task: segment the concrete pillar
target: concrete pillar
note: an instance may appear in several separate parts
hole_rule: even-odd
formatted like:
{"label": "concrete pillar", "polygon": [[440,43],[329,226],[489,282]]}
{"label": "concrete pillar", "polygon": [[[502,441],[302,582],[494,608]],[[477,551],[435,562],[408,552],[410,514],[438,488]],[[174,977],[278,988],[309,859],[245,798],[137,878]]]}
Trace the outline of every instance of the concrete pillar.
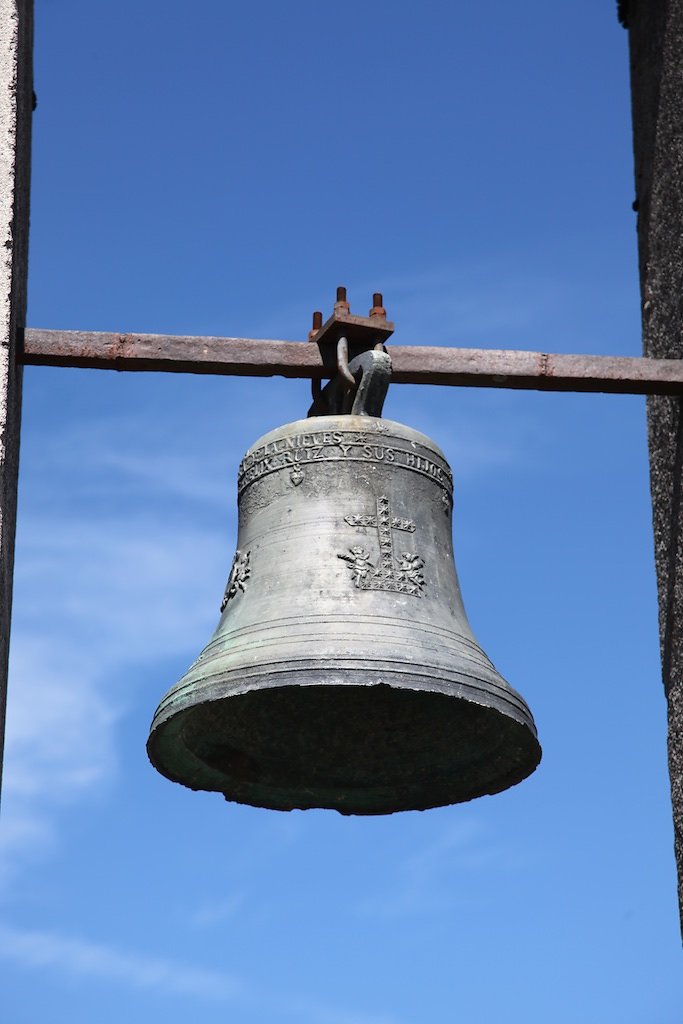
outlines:
{"label": "concrete pillar", "polygon": [[[619,17],[629,30],[639,257],[644,354],[660,358],[683,358],[683,0],[620,0]],[[658,581],[660,637],[664,684],[668,701],[668,746],[681,917],[683,928],[683,510],[682,495],[683,451],[683,413],[681,399],[657,397],[648,399],[648,422],[656,565]]]}
{"label": "concrete pillar", "polygon": [[21,400],[21,370],[16,361],[17,340],[25,325],[29,210],[31,121],[32,111],[32,0],[0,0],[0,252],[4,254],[0,262],[0,771],[2,762],[11,607]]}

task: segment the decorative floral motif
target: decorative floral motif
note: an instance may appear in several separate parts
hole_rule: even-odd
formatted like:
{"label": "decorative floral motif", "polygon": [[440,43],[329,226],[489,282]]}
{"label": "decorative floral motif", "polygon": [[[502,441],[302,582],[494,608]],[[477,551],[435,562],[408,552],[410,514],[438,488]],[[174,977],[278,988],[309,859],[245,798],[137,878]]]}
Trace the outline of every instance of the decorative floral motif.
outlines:
{"label": "decorative floral motif", "polygon": [[224,611],[230,599],[236,596],[240,590],[245,592],[245,585],[251,574],[250,561],[250,551],[243,553],[237,549],[221,605],[221,612]]}
{"label": "decorative floral motif", "polygon": [[292,484],[296,487],[302,482],[304,478],[304,474],[299,466],[295,466],[290,475],[290,480]]}

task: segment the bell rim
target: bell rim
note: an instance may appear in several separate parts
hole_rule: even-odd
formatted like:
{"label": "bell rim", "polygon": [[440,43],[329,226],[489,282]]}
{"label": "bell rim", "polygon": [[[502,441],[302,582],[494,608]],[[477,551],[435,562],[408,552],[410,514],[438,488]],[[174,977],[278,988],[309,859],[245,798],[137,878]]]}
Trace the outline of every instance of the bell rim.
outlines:
{"label": "bell rim", "polygon": [[[335,810],[342,814],[373,815],[428,809],[468,802],[485,795],[493,795],[517,785],[533,773],[542,759],[542,751],[532,717],[527,707],[528,716],[518,717],[496,707],[490,702],[476,701],[463,695],[447,694],[416,687],[396,686],[386,682],[363,683],[324,683],[318,682],[299,683],[296,689],[320,689],[328,698],[330,689],[366,690],[377,689],[423,693],[427,698],[456,699],[501,719],[506,741],[514,734],[517,738],[517,750],[523,750],[524,756],[482,785],[468,790],[467,795],[452,799],[443,797],[458,788],[453,780],[442,781],[437,785],[432,781],[426,790],[431,796],[401,802],[400,806],[382,805],[375,809],[340,807],[331,796],[326,799],[324,788],[316,787],[315,796],[307,800],[304,796],[294,801],[277,799],[277,793],[292,793],[287,786],[268,786],[272,799],[255,799],[253,793],[240,795],[239,787],[225,775],[213,785],[206,785],[206,774],[213,771],[188,745],[177,746],[193,713],[206,707],[270,690],[285,690],[289,684],[253,687],[249,690],[177,708],[160,721],[156,714],[147,744],[147,751],[151,764],[165,777],[195,791],[221,792],[228,801],[274,810],[310,809],[315,808]],[[173,752],[173,758],[165,759],[162,752],[167,743]],[[203,774],[203,781],[195,785],[192,781],[192,774],[198,779]],[[331,785],[327,791],[337,797],[337,788]]]}
{"label": "bell rim", "polygon": [[[480,674],[469,674],[442,664],[412,666],[408,672],[404,663],[377,659],[376,665],[366,656],[353,658],[327,658],[323,667],[313,658],[298,661],[295,668],[286,660],[264,662],[204,676],[198,679],[181,679],[164,695],[153,716],[150,732],[175,715],[199,703],[228,699],[267,689],[324,686],[356,687],[387,686],[394,689],[428,693],[469,701],[484,707],[492,707],[528,727],[537,739],[537,728],[527,702],[491,665],[491,673],[481,674],[481,662],[478,666]],[[219,688],[224,691],[211,697],[211,691]],[[244,682],[230,680],[231,676],[242,678]],[[482,700],[475,699],[480,692]]]}

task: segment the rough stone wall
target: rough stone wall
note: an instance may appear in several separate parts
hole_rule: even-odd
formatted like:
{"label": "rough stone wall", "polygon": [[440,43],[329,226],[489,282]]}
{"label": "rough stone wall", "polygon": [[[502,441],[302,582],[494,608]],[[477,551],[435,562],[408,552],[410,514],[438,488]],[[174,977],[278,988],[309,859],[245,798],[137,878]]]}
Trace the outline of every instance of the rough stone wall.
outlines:
{"label": "rough stone wall", "polygon": [[[628,7],[638,235],[644,354],[659,358],[683,358],[683,0],[630,0]],[[655,550],[658,581],[661,654],[669,717],[668,749],[673,808],[675,847],[679,880],[679,904],[683,918],[683,515],[681,474],[683,467],[683,412],[680,398],[655,397],[648,400],[648,422]]]}
{"label": "rough stone wall", "polygon": [[2,760],[11,606],[21,399],[21,371],[16,362],[16,341],[25,324],[29,206],[31,113],[32,109],[32,0],[0,0],[0,420],[0,767]]}

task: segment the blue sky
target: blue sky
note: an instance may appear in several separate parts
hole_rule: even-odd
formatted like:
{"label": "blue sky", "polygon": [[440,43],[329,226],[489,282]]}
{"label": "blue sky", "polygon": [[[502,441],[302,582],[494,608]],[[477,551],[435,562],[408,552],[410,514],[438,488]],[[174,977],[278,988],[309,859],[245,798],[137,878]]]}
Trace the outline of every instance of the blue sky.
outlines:
{"label": "blue sky", "polygon": [[[237,464],[255,438],[308,409],[307,383],[30,368],[26,372],[0,884],[0,970],[8,1020],[21,1024],[43,1019],[106,1024],[201,1017],[207,1024],[422,1024],[426,1021],[627,1024],[679,1022],[683,995],[660,673],[643,399],[395,386],[385,413],[431,435],[447,453],[456,480],[455,548],[466,607],[480,643],[534,711],[545,756],[534,776],[505,794],[450,808],[366,820],[317,811],[283,814],[241,807],[170,784],[148,765],[144,745],[154,707],[212,633],[234,548]],[[30,326],[304,339],[313,308],[330,309],[337,283],[347,284],[353,309],[365,313],[374,290],[383,290],[399,343],[639,354],[639,310],[626,37],[611,2],[361,3],[262,3],[37,0]]]}

